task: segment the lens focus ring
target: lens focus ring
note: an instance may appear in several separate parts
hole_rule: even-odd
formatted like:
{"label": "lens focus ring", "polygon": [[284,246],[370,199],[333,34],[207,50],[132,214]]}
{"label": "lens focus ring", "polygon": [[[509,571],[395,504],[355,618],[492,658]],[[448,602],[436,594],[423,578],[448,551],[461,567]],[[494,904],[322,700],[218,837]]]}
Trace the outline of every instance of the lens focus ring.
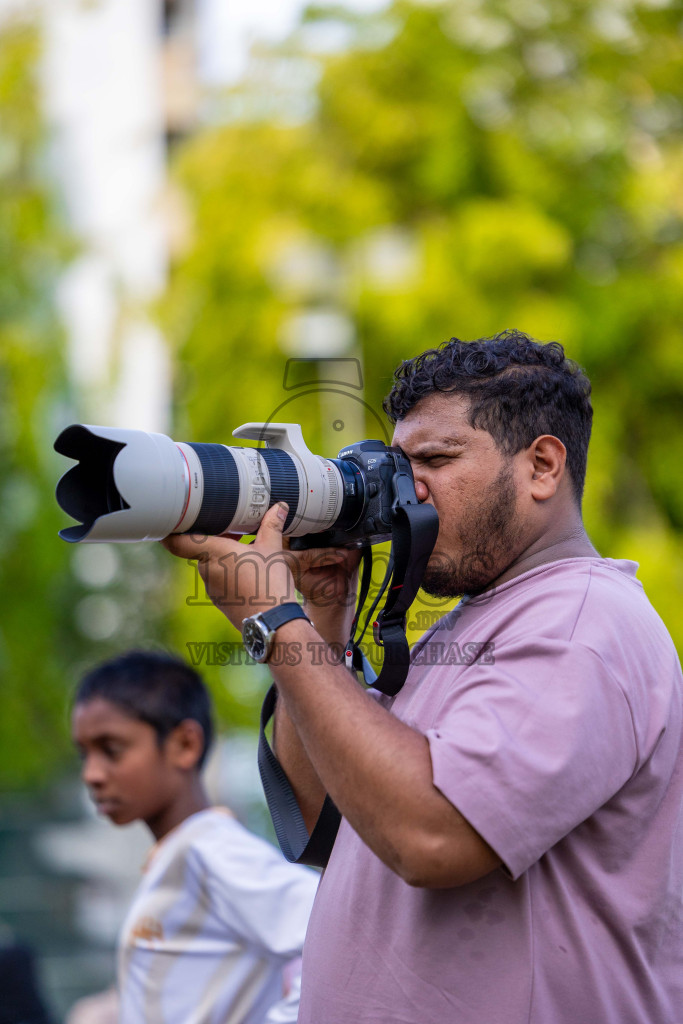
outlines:
{"label": "lens focus ring", "polygon": [[300,491],[297,471],[291,456],[287,453],[279,449],[266,449],[258,449],[268,468],[270,476],[270,494],[269,507],[279,501],[285,501],[288,505],[288,514],[283,529],[287,530],[296,514],[299,502]]}
{"label": "lens focus ring", "polygon": [[200,512],[191,528],[192,532],[203,533],[209,535],[219,535],[227,530],[235,516],[239,494],[239,476],[235,460],[230,450],[221,444],[192,443],[188,444],[197,454],[202,470],[204,481],[203,497]]}

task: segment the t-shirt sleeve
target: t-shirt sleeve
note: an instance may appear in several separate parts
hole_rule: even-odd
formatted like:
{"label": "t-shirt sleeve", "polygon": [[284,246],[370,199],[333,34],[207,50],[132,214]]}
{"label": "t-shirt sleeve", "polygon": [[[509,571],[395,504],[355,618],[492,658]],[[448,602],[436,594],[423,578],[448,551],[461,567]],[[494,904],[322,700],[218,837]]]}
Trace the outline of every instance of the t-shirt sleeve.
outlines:
{"label": "t-shirt sleeve", "polygon": [[594,651],[571,642],[528,636],[496,654],[495,665],[472,665],[449,693],[428,733],[434,784],[496,852],[514,879],[520,876],[548,850],[616,794],[637,768],[637,750],[630,707],[622,689]]}
{"label": "t-shirt sleeve", "polygon": [[214,849],[203,848],[201,854],[207,874],[212,909],[224,927],[230,928],[244,941],[266,956],[286,962],[301,955],[309,917],[319,880],[317,873],[305,867],[288,863],[274,847],[236,824],[234,838]]}

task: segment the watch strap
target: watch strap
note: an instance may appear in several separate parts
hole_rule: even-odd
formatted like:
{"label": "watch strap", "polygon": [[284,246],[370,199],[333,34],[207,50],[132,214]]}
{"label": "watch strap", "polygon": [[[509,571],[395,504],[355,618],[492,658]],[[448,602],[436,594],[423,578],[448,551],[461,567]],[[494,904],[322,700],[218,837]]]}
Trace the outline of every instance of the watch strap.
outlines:
{"label": "watch strap", "polygon": [[303,618],[310,622],[310,620],[298,603],[294,602],[287,602],[261,613],[260,618],[262,623],[270,630],[274,631],[289,621],[299,618]]}

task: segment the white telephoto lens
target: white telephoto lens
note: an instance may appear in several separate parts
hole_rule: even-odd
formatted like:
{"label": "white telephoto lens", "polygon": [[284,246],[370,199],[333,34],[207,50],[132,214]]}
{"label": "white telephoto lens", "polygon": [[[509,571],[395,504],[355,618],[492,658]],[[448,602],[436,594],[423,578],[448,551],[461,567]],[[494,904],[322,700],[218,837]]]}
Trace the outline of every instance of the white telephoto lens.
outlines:
{"label": "white telephoto lens", "polygon": [[[266,511],[277,501],[285,501],[289,509],[283,532],[293,536],[322,532],[336,524],[347,498],[341,472],[334,462],[311,453],[304,443],[298,424],[271,424],[268,442],[275,437],[283,447],[247,448],[217,444],[175,442],[163,434],[87,425],[73,425],[61,433],[54,445],[57,451],[79,461],[58,481],[57,502],[81,525],[64,528],[59,535],[71,542],[93,542],[158,540],[172,533],[194,532],[210,535],[255,533]],[[264,425],[247,424],[234,434],[255,438],[255,429]]]}

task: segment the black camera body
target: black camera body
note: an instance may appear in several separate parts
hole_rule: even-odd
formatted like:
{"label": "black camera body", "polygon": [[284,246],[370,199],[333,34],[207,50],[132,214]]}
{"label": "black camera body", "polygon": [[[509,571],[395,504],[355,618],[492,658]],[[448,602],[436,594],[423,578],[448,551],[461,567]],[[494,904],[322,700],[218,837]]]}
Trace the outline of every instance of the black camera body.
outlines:
{"label": "black camera body", "polygon": [[392,512],[397,504],[417,504],[412,472],[409,461],[400,448],[388,446],[381,441],[370,439],[357,442],[341,450],[337,458],[332,460],[339,470],[344,481],[344,503],[340,518],[332,529],[291,539],[290,546],[294,551],[313,547],[361,547],[392,540]]}

